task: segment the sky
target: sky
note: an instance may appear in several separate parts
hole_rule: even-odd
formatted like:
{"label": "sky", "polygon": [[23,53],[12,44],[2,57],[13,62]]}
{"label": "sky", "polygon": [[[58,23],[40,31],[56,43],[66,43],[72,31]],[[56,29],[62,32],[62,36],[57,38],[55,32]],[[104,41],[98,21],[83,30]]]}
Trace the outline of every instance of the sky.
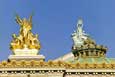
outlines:
{"label": "sky", "polygon": [[71,49],[73,42],[71,38],[71,35],[76,28],[77,21],[80,16],[83,19],[84,23],[84,28],[85,32],[89,34],[96,42],[98,44],[100,44],[108,47],[107,56],[107,57],[111,57],[115,58],[115,0],[0,0],[0,61],[9,59],[8,58],[8,56],[12,54],[12,52],[9,48],[9,45],[12,39],[12,34],[15,33],[18,35],[20,27],[19,26],[15,21],[15,15],[17,14],[22,18],[28,18],[32,13],[33,15],[33,25],[32,32],[35,34],[39,34],[39,39],[42,47],[39,54],[43,54],[46,58],[46,60],[52,60],[71,52]]}

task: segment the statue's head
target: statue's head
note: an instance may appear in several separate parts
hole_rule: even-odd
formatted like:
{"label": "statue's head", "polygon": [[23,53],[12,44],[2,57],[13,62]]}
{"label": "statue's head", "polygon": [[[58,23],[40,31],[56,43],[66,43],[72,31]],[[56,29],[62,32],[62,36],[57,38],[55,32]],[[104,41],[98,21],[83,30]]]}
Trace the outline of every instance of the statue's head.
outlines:
{"label": "statue's head", "polygon": [[22,21],[23,21],[23,25],[21,26],[25,29],[30,30],[32,29],[32,22],[31,21],[26,19],[25,17]]}

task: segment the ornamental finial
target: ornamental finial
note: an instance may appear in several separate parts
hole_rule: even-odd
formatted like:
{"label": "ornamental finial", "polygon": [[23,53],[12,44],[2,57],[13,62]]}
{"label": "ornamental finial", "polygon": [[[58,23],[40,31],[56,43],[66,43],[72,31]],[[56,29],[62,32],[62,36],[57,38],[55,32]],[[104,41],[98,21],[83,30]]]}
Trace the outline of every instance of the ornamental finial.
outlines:
{"label": "ornamental finial", "polygon": [[80,19],[78,19],[77,25],[77,29],[72,35],[73,44],[72,49],[72,53],[75,55],[73,56],[77,58],[76,59],[80,58],[81,57],[85,57],[83,58],[90,57],[105,57],[106,51],[107,49],[108,48],[102,45],[97,45],[95,41],[87,34],[83,31],[83,21],[80,17]]}

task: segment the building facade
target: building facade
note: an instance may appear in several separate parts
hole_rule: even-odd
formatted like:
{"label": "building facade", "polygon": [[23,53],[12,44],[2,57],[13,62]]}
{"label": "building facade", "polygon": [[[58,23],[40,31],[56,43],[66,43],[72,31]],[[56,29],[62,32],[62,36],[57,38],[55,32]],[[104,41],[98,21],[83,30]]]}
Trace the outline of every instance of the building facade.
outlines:
{"label": "building facade", "polygon": [[32,16],[27,20],[26,18],[22,19],[18,16],[16,16],[16,21],[20,26],[20,31],[18,35],[14,34],[12,36],[13,38],[10,44],[10,49],[11,49],[13,54],[8,57],[8,60],[7,60],[0,62],[0,77],[115,77],[115,59],[113,58],[108,58],[106,57],[107,47],[104,47],[106,46],[96,44],[96,42],[87,34],[83,31],[83,23],[82,19],[79,19],[77,25],[77,29],[71,36],[73,40],[73,45],[70,53],[67,54],[54,60],[45,61],[45,56],[44,56],[40,54],[39,53],[41,47],[39,39],[37,34],[35,35],[31,32],[32,26]]}

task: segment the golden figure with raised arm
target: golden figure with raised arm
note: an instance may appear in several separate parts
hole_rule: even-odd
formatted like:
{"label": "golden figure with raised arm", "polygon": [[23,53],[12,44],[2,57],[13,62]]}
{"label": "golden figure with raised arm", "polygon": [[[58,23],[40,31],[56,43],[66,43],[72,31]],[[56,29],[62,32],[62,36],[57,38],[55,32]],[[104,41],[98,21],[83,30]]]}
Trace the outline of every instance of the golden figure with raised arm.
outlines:
{"label": "golden figure with raised arm", "polygon": [[21,19],[17,14],[16,17],[16,21],[20,26],[20,32],[18,36],[15,35],[17,34],[13,34],[13,39],[10,45],[11,50],[20,49],[26,48],[31,49],[36,49],[40,50],[40,46],[41,48],[40,43],[38,39],[38,35],[37,34],[35,35],[31,32],[32,26],[32,16],[30,16],[28,20],[24,18],[25,19]]}

